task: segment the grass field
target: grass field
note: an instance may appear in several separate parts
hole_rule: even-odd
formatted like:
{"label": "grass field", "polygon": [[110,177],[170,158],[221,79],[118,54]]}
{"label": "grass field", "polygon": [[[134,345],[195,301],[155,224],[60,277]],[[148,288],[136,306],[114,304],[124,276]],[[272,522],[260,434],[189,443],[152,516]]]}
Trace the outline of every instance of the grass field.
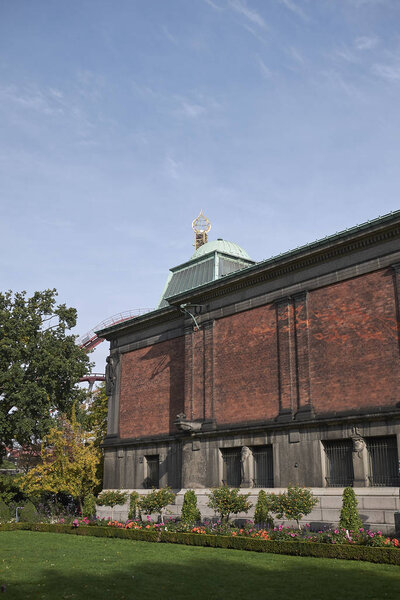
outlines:
{"label": "grass field", "polygon": [[396,566],[337,560],[295,557],[241,551],[140,542],[124,540],[83,537],[58,534],[17,531],[0,533],[0,585],[6,585],[4,600],[49,599],[129,600],[134,598],[155,599],[198,599],[215,600],[251,599],[286,600],[293,597],[297,600],[387,599],[400,600],[400,568]]}

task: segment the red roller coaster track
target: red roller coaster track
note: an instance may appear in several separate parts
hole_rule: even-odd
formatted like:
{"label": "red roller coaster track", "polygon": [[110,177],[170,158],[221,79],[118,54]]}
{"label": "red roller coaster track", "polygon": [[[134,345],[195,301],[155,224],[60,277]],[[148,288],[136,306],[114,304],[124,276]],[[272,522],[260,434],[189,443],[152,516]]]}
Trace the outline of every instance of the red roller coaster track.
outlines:
{"label": "red roller coaster track", "polygon": [[[77,339],[77,343],[86,353],[92,350],[104,340],[104,338],[98,337],[96,332],[121,322],[136,318],[138,316],[151,311],[153,309],[136,309],[119,313],[108,318],[98,324],[92,329],[84,335]],[[81,378],[79,382],[88,383],[90,393],[95,382],[105,381],[105,377],[103,373],[92,373]]]}
{"label": "red roller coaster track", "polygon": [[105,328],[134,318],[151,311],[153,309],[134,309],[124,312],[118,313],[99,323],[87,333],[77,339],[77,343],[81,348],[87,352],[94,349],[99,344],[105,340],[97,336],[96,332]]}

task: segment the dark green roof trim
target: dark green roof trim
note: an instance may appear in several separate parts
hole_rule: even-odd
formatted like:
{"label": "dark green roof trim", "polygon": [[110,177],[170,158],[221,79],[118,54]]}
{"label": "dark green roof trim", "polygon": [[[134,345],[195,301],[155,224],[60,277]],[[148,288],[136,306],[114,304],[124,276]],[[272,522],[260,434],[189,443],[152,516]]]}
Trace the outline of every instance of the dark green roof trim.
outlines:
{"label": "dark green roof trim", "polygon": [[[210,299],[224,293],[229,293],[247,285],[252,285],[276,278],[297,270],[311,267],[323,261],[327,261],[334,258],[380,242],[383,238],[377,232],[391,226],[391,231],[386,234],[386,238],[398,237],[400,233],[400,210],[357,226],[302,246],[298,247],[293,250],[280,254],[233,273],[229,274],[210,284],[206,284],[188,292],[167,298],[168,303],[176,305],[187,301],[187,297],[195,298],[200,296],[204,299]],[[378,238],[373,239],[375,231]],[[214,293],[208,293],[211,288]],[[242,282],[235,286],[238,281]]]}
{"label": "dark green roof trim", "polygon": [[170,271],[175,272],[188,267],[189,266],[208,260],[214,255],[217,254],[220,256],[225,257],[241,262],[249,263],[251,265],[257,264],[256,261],[249,259],[234,256],[227,253],[222,252],[215,250],[203,255],[196,258],[191,259],[177,266],[170,269]]}

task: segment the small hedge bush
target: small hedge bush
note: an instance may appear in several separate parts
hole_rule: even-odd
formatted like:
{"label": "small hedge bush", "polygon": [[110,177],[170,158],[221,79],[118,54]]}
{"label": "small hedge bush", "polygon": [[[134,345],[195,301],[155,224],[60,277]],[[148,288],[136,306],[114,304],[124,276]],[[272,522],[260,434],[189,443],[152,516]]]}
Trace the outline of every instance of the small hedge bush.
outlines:
{"label": "small hedge bush", "polygon": [[151,531],[124,529],[109,527],[86,527],[82,526],[75,528],[69,525],[59,524],[36,523],[32,524],[24,523],[6,523],[0,525],[0,531],[6,531],[27,530],[39,532],[64,533],[76,535],[125,539],[153,542],[173,543],[187,545],[253,551],[289,555],[352,560],[360,560],[375,563],[400,565],[400,550],[393,548],[386,548],[338,544],[334,545],[313,542],[283,541],[268,541],[260,539],[189,533],[162,531]]}
{"label": "small hedge bush", "polygon": [[358,510],[358,501],[355,494],[353,487],[348,487],[344,489],[342,497],[342,509],[341,509],[339,525],[343,528],[349,530],[357,531],[363,526]]}
{"label": "small hedge bush", "polygon": [[197,523],[201,521],[201,515],[200,511],[197,506],[197,498],[196,494],[194,490],[187,490],[184,495],[184,499],[182,507],[181,518],[182,522],[187,523]]}

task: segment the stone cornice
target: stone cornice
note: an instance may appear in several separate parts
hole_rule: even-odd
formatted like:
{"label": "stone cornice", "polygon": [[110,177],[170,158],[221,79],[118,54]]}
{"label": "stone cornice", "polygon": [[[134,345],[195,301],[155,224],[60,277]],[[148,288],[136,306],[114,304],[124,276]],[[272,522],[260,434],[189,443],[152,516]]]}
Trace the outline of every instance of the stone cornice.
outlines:
{"label": "stone cornice", "polygon": [[278,422],[274,420],[259,422],[245,422],[233,425],[229,425],[219,426],[215,429],[207,431],[199,431],[194,434],[191,432],[177,432],[174,434],[137,438],[129,438],[123,439],[119,438],[105,439],[101,446],[104,448],[115,448],[123,446],[137,446],[163,444],[179,441],[188,437],[205,438],[217,438],[229,435],[250,434],[258,433],[310,429],[314,429],[322,427],[346,424],[353,424],[369,422],[380,422],[389,419],[400,421],[400,409],[393,409],[392,407],[378,412],[365,410],[364,412],[356,411],[350,411],[347,413],[319,415],[308,420],[300,421],[292,420],[288,422]]}

